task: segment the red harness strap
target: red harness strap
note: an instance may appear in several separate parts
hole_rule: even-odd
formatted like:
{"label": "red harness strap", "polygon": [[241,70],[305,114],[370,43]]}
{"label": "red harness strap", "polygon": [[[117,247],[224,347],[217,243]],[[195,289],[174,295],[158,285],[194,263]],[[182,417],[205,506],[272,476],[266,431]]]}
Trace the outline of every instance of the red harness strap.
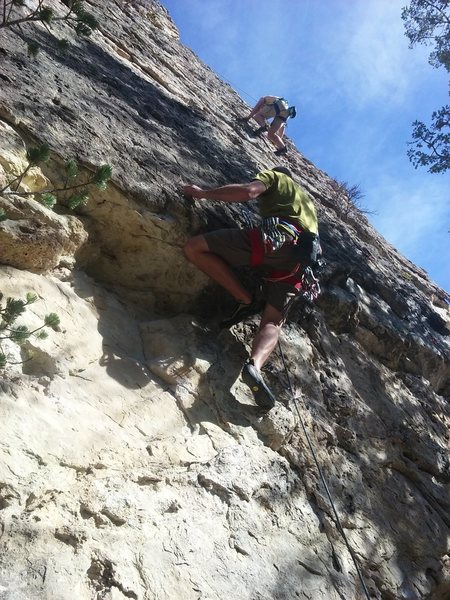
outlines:
{"label": "red harness strap", "polygon": [[293,286],[298,290],[302,289],[302,284],[301,279],[299,279],[298,271],[300,267],[299,263],[294,271],[272,271],[268,276],[263,279],[274,282],[281,282],[286,283]]}
{"label": "red harness strap", "polygon": [[[261,230],[258,228],[253,228],[248,231],[252,251],[250,261],[250,267],[256,267],[262,264],[264,258],[265,250],[262,238]],[[282,281],[294,286],[298,291],[301,287],[301,282],[297,273],[300,267],[299,263],[293,271],[273,271],[264,279],[271,281]]]}
{"label": "red harness strap", "polygon": [[248,233],[251,245],[251,250],[250,267],[256,267],[262,264],[265,251],[260,228],[254,228],[249,230],[248,229]]}

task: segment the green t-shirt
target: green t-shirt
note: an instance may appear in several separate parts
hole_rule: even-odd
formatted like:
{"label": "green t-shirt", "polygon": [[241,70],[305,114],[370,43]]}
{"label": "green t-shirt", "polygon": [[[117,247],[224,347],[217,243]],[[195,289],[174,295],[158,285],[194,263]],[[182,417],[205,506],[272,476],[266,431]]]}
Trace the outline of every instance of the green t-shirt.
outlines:
{"label": "green t-shirt", "polygon": [[291,178],[283,173],[271,170],[266,170],[257,174],[254,179],[262,182],[267,190],[258,197],[259,201],[260,214],[263,218],[270,217],[285,217],[298,222],[301,228],[316,234],[318,233],[318,225],[316,211],[312,199],[306,191],[302,189],[300,185],[296,184]]}

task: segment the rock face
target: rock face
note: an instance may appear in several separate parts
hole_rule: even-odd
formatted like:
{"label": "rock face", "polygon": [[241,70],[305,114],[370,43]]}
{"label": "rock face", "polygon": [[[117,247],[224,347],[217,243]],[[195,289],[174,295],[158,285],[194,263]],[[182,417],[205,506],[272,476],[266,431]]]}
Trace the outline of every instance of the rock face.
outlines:
{"label": "rock face", "polygon": [[[19,321],[36,329],[49,311],[59,314],[62,328],[43,341],[32,337],[21,348],[7,340],[0,342],[10,358],[0,381],[0,598],[7,600],[167,599],[252,600],[260,599],[357,600],[366,596],[340,532],[304,432],[309,436],[371,598],[382,600],[450,599],[449,421],[450,363],[448,295],[381,238],[362,215],[343,206],[332,181],[289,144],[289,157],[282,160],[316,200],[327,264],[323,279],[324,293],[314,309],[294,308],[281,340],[284,362],[276,352],[265,373],[280,401],[267,415],[259,414],[238,374],[257,326],[257,319],[219,333],[216,316],[230,301],[182,258],[182,244],[192,233],[256,219],[255,206],[185,201],[178,191],[183,180],[210,185],[249,180],[257,170],[274,166],[273,151],[265,140],[253,138],[232,120],[249,107],[181,42],[165,8],[154,1],[124,2],[85,3],[101,24],[91,38],[77,39],[68,25],[58,21],[50,31],[38,24],[24,25],[20,32],[1,29],[0,146],[0,204],[8,218],[0,223],[0,289],[4,300],[34,291],[39,297]],[[106,191],[95,190],[86,206],[72,212],[61,203],[54,212],[41,205],[31,193],[61,185],[63,160],[75,156],[86,174],[105,161],[113,166],[113,181]],[[4,186],[24,170],[26,149],[44,141],[52,148],[51,160],[29,171],[14,196]],[[37,59],[27,58],[26,42],[33,40],[41,46]],[[63,54],[57,40],[70,38],[70,50]],[[62,14],[63,4],[49,3]]]}

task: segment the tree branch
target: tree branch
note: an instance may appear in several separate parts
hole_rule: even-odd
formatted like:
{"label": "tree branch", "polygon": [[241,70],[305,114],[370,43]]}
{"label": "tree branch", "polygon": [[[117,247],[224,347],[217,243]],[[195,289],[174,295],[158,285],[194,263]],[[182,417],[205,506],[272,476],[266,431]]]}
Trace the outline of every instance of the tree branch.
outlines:
{"label": "tree branch", "polygon": [[71,186],[67,188],[64,187],[60,188],[55,188],[47,190],[39,191],[21,192],[9,191],[5,192],[4,190],[8,188],[9,185],[4,188],[0,192],[4,195],[16,195],[22,197],[33,195],[43,195],[49,193],[51,194],[57,192],[62,192],[80,188],[85,187],[93,183],[92,181],[88,181],[88,182]]}
{"label": "tree branch", "polygon": [[434,9],[438,12],[440,13],[444,20],[447,24],[450,24],[450,20],[447,16],[445,12],[428,0],[421,0],[432,9]]}

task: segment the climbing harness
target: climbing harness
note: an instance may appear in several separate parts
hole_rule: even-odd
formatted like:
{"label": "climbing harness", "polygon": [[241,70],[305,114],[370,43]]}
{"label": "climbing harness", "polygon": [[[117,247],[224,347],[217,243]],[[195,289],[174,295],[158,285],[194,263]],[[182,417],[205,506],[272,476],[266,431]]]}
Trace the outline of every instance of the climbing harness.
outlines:
{"label": "climbing harness", "polygon": [[353,562],[366,598],[370,600],[370,596],[361,571],[357,557],[350,544],[343,528],[330,491],[327,484],[315,450],[301,415],[296,396],[295,396],[289,373],[279,339],[278,343],[278,347],[287,379],[290,392],[302,429],[311,453],[330,504],[335,518],[335,524],[345,543]]}
{"label": "climbing harness", "polygon": [[288,110],[289,108],[289,104],[287,100],[283,98],[277,98],[277,99],[273,104],[276,114],[276,116],[279,116],[282,111],[284,112]]}
{"label": "climbing harness", "polygon": [[252,228],[248,231],[252,252],[249,266],[256,267],[261,265],[265,254],[275,251],[286,243],[291,243],[295,248],[295,253],[299,262],[289,271],[283,270],[274,270],[262,278],[267,281],[274,282],[282,281],[294,286],[302,299],[309,303],[313,303],[318,297],[321,291],[319,282],[313,269],[320,270],[325,264],[321,258],[322,250],[320,244],[319,236],[308,231],[301,229],[288,220],[277,217],[268,217],[263,220],[260,228]]}
{"label": "climbing harness", "polygon": [[265,253],[270,253],[278,249],[286,242],[297,244],[303,232],[297,225],[294,225],[286,219],[275,217],[268,217],[263,219],[259,228],[253,228],[248,231],[252,250],[251,265],[255,267],[261,265]]}

